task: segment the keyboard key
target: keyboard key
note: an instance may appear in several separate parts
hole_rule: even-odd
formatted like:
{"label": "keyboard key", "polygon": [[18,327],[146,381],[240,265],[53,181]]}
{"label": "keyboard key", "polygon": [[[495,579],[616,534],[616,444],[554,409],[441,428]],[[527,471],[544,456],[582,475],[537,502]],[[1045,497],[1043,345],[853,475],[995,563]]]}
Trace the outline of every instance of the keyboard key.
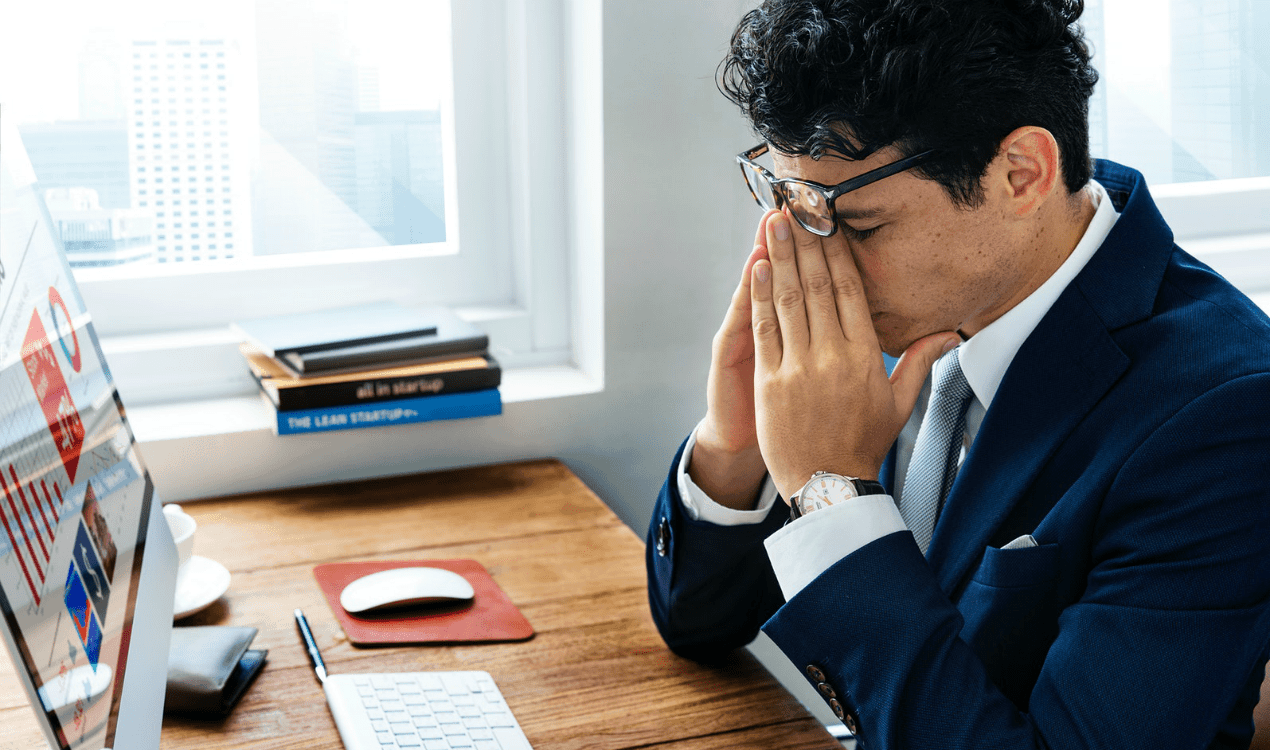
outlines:
{"label": "keyboard key", "polygon": [[380,744],[386,744],[391,745],[393,742],[393,735],[389,732],[377,732],[376,737]]}
{"label": "keyboard key", "polygon": [[396,738],[398,746],[403,748],[410,747],[421,747],[423,743],[420,739],[413,735],[398,735]]}
{"label": "keyboard key", "polygon": [[510,714],[505,712],[490,712],[485,717],[491,728],[510,727],[515,727],[515,723]]}
{"label": "keyboard key", "polygon": [[458,714],[452,711],[444,711],[434,710],[434,715],[438,723],[444,724],[447,723],[456,723],[460,720]]}
{"label": "keyboard key", "polygon": [[424,690],[443,690],[443,685],[441,679],[437,675],[431,674],[421,674],[416,676],[417,678],[416,683]]}
{"label": "keyboard key", "polygon": [[425,704],[407,704],[406,709],[408,714],[413,717],[430,716],[432,712],[430,708]]}
{"label": "keyboard key", "polygon": [[471,738],[475,740],[489,739],[493,739],[493,735],[491,730],[487,728],[470,728],[468,733]]}
{"label": "keyboard key", "polygon": [[468,691],[467,679],[461,674],[447,674],[442,676],[442,681],[445,686],[445,691],[451,695],[466,695]]}
{"label": "keyboard key", "polygon": [[456,713],[461,717],[466,718],[482,715],[483,712],[478,709],[474,706],[455,706]]}
{"label": "keyboard key", "polygon": [[394,684],[388,675],[377,674],[370,677],[370,683],[375,689],[388,688],[392,688]]}
{"label": "keyboard key", "polygon": [[393,722],[389,724],[389,731],[395,734],[413,734],[415,730],[415,725],[411,722]]}
{"label": "keyboard key", "polygon": [[531,746],[521,732],[514,729],[495,729],[495,735],[502,750],[532,750]]}
{"label": "keyboard key", "polygon": [[363,675],[361,676],[354,676],[353,681],[356,686],[368,686],[371,684],[370,677]]}
{"label": "keyboard key", "polygon": [[369,709],[376,708],[379,704],[375,698],[362,698],[362,703],[363,707]]}
{"label": "keyboard key", "polygon": [[367,717],[373,721],[376,720],[381,720],[385,719],[383,712],[377,708],[367,709],[366,712]]}
{"label": "keyboard key", "polygon": [[357,688],[359,695],[363,697],[373,697],[374,693],[373,689],[368,685],[364,686],[361,686]]}
{"label": "keyboard key", "polygon": [[475,729],[487,727],[487,724],[483,716],[477,716],[475,717],[468,717],[463,719],[463,724],[469,731]]}
{"label": "keyboard key", "polygon": [[430,739],[428,740],[424,740],[424,746],[425,750],[450,750],[449,743],[443,739]]}
{"label": "keyboard key", "polygon": [[466,730],[460,723],[442,723],[440,726],[442,732],[448,737],[458,735],[466,735]]}
{"label": "keyboard key", "polygon": [[384,709],[384,714],[387,720],[391,722],[409,721],[409,713],[403,709],[399,710],[388,710]]}
{"label": "keyboard key", "polygon": [[377,732],[381,732],[390,731],[389,726],[387,722],[382,720],[373,720],[371,723],[373,729]]}
{"label": "keyboard key", "polygon": [[423,740],[436,739],[443,739],[445,735],[438,726],[434,725],[430,726],[417,728],[417,733]]}
{"label": "keyboard key", "polygon": [[444,690],[434,689],[425,689],[424,692],[425,697],[431,702],[434,701],[448,700],[448,695]]}
{"label": "keyboard key", "polygon": [[497,742],[492,739],[475,739],[474,742],[475,750],[500,750]]}
{"label": "keyboard key", "polygon": [[457,750],[471,748],[473,747],[473,741],[463,735],[458,737],[452,737],[448,738],[451,748]]}

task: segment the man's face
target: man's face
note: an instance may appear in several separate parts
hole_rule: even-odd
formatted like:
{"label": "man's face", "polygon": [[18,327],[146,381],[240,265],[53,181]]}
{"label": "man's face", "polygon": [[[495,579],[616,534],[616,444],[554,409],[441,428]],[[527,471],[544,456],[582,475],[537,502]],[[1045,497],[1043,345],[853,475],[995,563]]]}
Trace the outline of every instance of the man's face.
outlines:
{"label": "man's face", "polygon": [[[973,209],[956,207],[938,182],[921,179],[908,170],[839,197],[836,203],[839,231],[825,242],[846,242],[861,276],[877,336],[884,351],[896,357],[914,341],[932,333],[961,329],[970,336],[1018,301],[1011,294],[1025,284],[1029,275],[1026,259],[1027,238],[1019,237],[1020,223],[1011,219],[1001,192],[987,188],[984,203]],[[773,152],[773,171],[778,178],[795,177],[831,186],[901,158],[894,149],[885,149],[860,162],[825,156],[818,161],[808,156],[794,157]]]}

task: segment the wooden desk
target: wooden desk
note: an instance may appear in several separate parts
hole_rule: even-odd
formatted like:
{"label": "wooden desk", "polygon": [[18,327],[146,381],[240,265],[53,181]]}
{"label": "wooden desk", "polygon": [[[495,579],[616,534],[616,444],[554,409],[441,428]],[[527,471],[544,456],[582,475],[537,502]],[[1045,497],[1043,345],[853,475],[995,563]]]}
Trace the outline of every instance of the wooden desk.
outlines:
{"label": "wooden desk", "polygon": [[[229,719],[219,723],[166,719],[161,742],[164,748],[341,748],[340,740],[296,632],[291,610],[304,608],[331,672],[484,669],[492,674],[536,750],[607,748],[721,749],[725,748],[840,749],[840,745],[745,651],[727,666],[711,669],[677,657],[664,646],[648,613],[642,543],[582,482],[557,460],[540,461],[217,499],[183,506],[200,523],[194,553],[222,561],[234,574],[230,590],[220,603],[181,623],[251,625],[260,629],[254,646],[270,649],[268,665]],[[481,561],[537,630],[535,638],[524,643],[363,649],[349,645],[310,573],[314,565],[334,560],[471,558]],[[0,666],[0,748],[42,747],[34,717],[5,653]]]}

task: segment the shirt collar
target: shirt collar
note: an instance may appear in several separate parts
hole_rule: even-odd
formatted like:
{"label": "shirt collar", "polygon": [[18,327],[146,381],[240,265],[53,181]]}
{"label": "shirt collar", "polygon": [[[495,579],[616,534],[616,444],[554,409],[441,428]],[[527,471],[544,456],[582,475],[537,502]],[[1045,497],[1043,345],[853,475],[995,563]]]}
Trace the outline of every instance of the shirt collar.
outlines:
{"label": "shirt collar", "polygon": [[1107,237],[1119,216],[1103,186],[1092,179],[1085,188],[1096,207],[1095,214],[1080,241],[1065,261],[1041,286],[999,318],[961,344],[959,354],[961,368],[977,400],[987,409],[990,405],[1009,365],[1019,349],[1064,290],[1086,265]]}

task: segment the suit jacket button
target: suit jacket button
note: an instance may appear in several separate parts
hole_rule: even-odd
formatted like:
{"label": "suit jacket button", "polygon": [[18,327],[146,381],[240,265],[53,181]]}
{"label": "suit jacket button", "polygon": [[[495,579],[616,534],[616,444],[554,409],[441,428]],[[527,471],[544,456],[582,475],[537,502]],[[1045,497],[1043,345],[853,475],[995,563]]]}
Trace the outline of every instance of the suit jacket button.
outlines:
{"label": "suit jacket button", "polygon": [[848,717],[843,707],[837,699],[829,699],[829,705],[836,717],[845,724]]}
{"label": "suit jacket button", "polygon": [[846,714],[841,720],[843,721],[844,725],[853,735],[858,734],[858,726],[855,717],[851,714]]}
{"label": "suit jacket button", "polygon": [[668,556],[668,550],[670,534],[670,528],[667,518],[662,518],[657,529],[655,545],[657,554],[662,557]]}
{"label": "suit jacket button", "polygon": [[826,677],[824,673],[820,668],[813,664],[807,666],[805,670],[807,675],[814,681],[818,683],[826,682]]}
{"label": "suit jacket button", "polygon": [[836,698],[836,692],[832,686],[825,682],[819,682],[816,686],[821,693],[827,698]]}

